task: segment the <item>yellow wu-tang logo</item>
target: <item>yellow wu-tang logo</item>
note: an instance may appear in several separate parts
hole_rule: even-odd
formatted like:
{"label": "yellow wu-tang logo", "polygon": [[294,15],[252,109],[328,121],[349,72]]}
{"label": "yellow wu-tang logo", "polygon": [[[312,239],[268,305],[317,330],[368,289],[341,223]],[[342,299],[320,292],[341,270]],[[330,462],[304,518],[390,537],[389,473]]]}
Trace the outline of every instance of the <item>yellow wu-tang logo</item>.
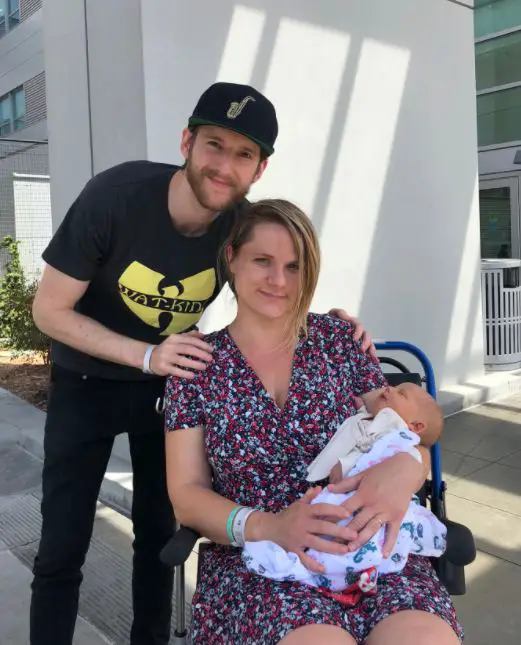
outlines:
{"label": "yellow wu-tang logo", "polygon": [[213,294],[216,284],[215,269],[208,269],[190,277],[172,283],[163,275],[134,260],[125,270],[120,277],[118,285],[121,296],[128,308],[146,324],[158,329],[161,335],[167,335],[181,332],[189,328],[199,320],[204,310],[207,301]]}

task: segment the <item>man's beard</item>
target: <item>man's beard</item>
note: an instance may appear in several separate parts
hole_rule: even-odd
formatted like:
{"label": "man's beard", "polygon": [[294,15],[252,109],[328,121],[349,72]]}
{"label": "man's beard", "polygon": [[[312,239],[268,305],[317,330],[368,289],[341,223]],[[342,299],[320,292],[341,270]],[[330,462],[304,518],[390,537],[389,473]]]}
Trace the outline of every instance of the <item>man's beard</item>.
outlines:
{"label": "man's beard", "polygon": [[230,186],[230,196],[226,199],[225,197],[219,198],[208,194],[204,187],[204,182],[205,178],[212,178],[218,176],[218,172],[195,168],[189,156],[186,163],[185,174],[188,182],[197,200],[203,208],[212,211],[224,211],[230,208],[244,199],[249,191],[251,184],[247,187]]}

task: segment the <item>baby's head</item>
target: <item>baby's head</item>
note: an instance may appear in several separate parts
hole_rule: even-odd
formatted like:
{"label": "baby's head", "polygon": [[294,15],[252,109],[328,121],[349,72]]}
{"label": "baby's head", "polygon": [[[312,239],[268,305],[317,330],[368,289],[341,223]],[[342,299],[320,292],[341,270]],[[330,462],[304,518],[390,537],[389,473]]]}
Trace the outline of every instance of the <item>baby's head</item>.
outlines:
{"label": "baby's head", "polygon": [[369,413],[374,416],[381,410],[385,408],[391,408],[406,422],[410,430],[420,435],[421,444],[430,447],[437,441],[442,432],[444,417],[443,412],[434,399],[421,387],[412,383],[404,383],[394,387],[388,387],[370,392],[362,396],[365,405]]}

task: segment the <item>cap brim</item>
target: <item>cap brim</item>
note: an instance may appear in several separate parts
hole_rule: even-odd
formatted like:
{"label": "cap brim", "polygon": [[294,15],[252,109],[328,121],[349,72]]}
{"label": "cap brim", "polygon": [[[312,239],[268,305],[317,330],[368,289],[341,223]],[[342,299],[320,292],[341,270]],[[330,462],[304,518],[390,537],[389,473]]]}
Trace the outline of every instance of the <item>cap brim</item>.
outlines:
{"label": "cap brim", "polygon": [[203,125],[209,125],[231,130],[240,134],[251,140],[259,146],[263,152],[269,156],[273,154],[274,149],[268,145],[252,136],[241,129],[233,126],[227,123],[222,123],[197,117],[189,117],[188,126],[191,127]]}

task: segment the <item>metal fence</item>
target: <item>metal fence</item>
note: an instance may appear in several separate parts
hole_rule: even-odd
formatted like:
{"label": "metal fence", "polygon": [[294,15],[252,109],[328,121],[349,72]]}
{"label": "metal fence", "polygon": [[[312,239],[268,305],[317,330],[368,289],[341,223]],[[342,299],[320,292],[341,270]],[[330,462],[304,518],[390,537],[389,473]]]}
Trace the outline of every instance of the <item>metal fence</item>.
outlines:
{"label": "metal fence", "polygon": [[[52,226],[48,148],[48,142],[6,139],[0,139],[0,240],[8,235],[20,241],[20,257],[25,274],[30,279],[38,278],[41,272],[42,264],[41,255],[52,234]],[[0,254],[0,273],[3,273],[8,256],[3,250]]]}

